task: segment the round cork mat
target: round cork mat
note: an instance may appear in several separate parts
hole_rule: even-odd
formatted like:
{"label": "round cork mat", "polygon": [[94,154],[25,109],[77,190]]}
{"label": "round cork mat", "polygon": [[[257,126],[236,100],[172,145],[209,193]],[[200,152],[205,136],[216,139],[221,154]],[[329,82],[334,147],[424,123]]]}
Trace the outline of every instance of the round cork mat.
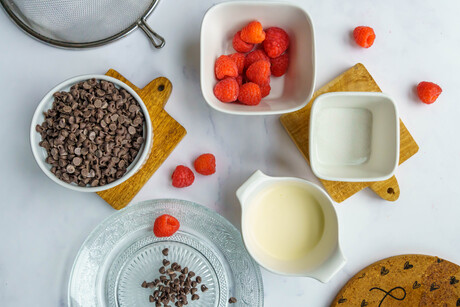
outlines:
{"label": "round cork mat", "polygon": [[363,307],[382,306],[460,306],[460,266],[437,257],[422,255],[400,255],[381,260],[363,269],[348,281],[338,294],[331,305],[333,307],[359,306]]}

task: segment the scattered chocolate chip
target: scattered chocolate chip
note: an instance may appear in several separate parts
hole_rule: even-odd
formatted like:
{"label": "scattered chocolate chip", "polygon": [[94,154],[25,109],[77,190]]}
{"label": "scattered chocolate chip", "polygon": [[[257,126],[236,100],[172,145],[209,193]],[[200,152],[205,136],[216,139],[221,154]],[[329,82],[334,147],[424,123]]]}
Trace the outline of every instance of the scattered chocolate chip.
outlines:
{"label": "scattered chocolate chip", "polygon": [[[197,276],[193,282],[192,279],[195,275],[194,271],[189,271],[188,267],[181,268],[179,264],[175,262],[168,268],[170,261],[163,259],[162,262],[163,266],[159,268],[160,277],[151,282],[144,281],[140,287],[154,289],[152,294],[149,297],[149,302],[155,303],[155,306],[171,306],[168,304],[174,304],[174,306],[184,306],[189,304],[188,297],[193,301],[201,299],[197,293],[198,289],[196,287],[202,280],[201,276]],[[205,284],[201,285],[201,292],[206,292],[208,289]],[[168,255],[169,250],[166,248],[161,251],[164,256]],[[175,272],[180,272],[180,276]]]}
{"label": "scattered chocolate chip", "polygon": [[236,301],[238,300],[234,297],[231,297],[228,302],[231,304],[238,302]]}

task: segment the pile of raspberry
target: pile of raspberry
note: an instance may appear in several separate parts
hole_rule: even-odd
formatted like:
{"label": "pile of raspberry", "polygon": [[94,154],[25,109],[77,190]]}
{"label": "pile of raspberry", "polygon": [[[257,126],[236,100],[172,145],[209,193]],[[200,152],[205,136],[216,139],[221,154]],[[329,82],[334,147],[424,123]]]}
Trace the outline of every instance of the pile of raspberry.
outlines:
{"label": "pile of raspberry", "polygon": [[223,103],[239,102],[246,105],[258,105],[263,97],[268,96],[271,90],[270,81],[271,76],[279,77],[285,74],[288,68],[289,62],[289,56],[287,52],[290,41],[288,34],[282,29],[277,27],[271,27],[264,30],[260,22],[256,21],[252,21],[234,35],[232,45],[237,52],[229,55],[222,55],[215,61],[215,74],[218,81],[214,88],[214,95]]}

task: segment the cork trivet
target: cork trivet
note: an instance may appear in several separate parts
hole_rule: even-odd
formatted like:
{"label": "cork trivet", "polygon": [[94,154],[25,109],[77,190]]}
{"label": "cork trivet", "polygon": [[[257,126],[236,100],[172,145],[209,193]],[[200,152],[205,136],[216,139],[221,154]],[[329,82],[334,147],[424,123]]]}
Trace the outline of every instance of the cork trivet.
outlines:
{"label": "cork trivet", "polygon": [[460,266],[437,257],[424,255],[400,255],[381,260],[363,269],[348,281],[338,294],[331,305],[332,307],[365,306],[371,307],[376,306],[380,307],[395,306],[460,306]]}
{"label": "cork trivet", "polygon": [[[309,150],[308,146],[310,113],[312,104],[316,97],[322,94],[330,92],[347,91],[356,91],[381,92],[381,90],[363,64],[359,63],[354,66],[318,90],[314,94],[308,105],[298,111],[288,114],[282,115],[280,119],[282,124],[308,163],[309,163]],[[382,198],[389,201],[394,201],[398,199],[400,194],[399,186],[395,176],[387,180],[376,182],[345,182],[320,180],[332,199],[337,202],[341,202],[363,189],[369,187],[378,195]],[[401,120],[400,121],[400,155],[399,164],[403,163],[417,152],[419,148],[417,144]]]}
{"label": "cork trivet", "polygon": [[124,182],[108,190],[103,191],[96,193],[114,208],[118,210],[124,208],[133,198],[165,160],[186,134],[186,130],[173,118],[163,109],[169,97],[172,90],[172,84],[167,78],[161,77],[155,79],[148,84],[143,88],[138,88],[116,71],[112,69],[105,74],[122,81],[132,88],[142,99],[148,109],[153,129],[153,144],[148,158],[144,164],[137,173]]}

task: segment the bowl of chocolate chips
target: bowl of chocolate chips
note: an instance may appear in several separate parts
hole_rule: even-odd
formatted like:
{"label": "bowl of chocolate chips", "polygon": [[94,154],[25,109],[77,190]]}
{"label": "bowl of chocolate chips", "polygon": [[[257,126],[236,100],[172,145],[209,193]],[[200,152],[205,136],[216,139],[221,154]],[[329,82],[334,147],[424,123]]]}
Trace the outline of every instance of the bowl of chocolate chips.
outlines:
{"label": "bowl of chocolate chips", "polygon": [[38,164],[47,176],[57,183],[72,190],[87,192],[96,192],[109,189],[125,181],[137,172],[145,162],[149,155],[153,140],[153,131],[147,108],[137,93],[126,84],[114,78],[103,75],[85,75],[72,78],[58,85],[45,95],[38,106],[33,116],[30,134],[31,145],[33,154]]}

